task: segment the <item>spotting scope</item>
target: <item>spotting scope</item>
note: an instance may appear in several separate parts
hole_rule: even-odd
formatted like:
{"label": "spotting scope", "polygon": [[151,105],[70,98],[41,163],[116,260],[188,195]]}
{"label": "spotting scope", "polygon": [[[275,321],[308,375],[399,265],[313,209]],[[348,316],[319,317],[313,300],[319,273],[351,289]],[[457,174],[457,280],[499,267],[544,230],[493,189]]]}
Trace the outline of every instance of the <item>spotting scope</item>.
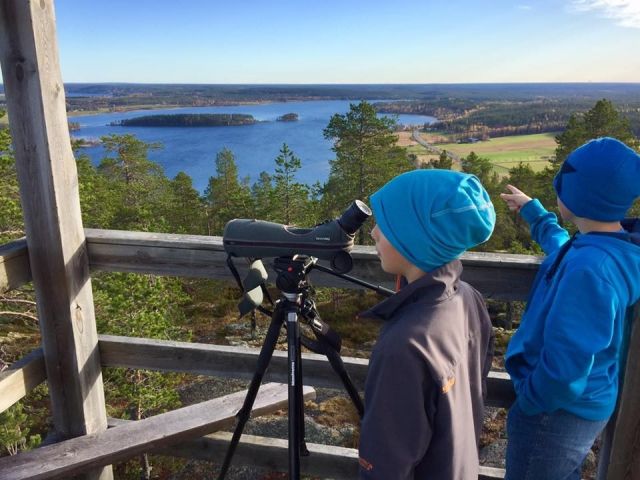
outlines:
{"label": "spotting scope", "polygon": [[345,273],[351,270],[353,262],[349,253],[353,246],[355,233],[372,213],[369,207],[360,200],[355,200],[339,218],[325,221],[311,228],[303,228],[254,219],[233,219],[226,224],[223,234],[223,244],[226,252],[231,256],[252,258],[285,257],[292,257],[296,255],[303,255],[329,261],[335,272]]}

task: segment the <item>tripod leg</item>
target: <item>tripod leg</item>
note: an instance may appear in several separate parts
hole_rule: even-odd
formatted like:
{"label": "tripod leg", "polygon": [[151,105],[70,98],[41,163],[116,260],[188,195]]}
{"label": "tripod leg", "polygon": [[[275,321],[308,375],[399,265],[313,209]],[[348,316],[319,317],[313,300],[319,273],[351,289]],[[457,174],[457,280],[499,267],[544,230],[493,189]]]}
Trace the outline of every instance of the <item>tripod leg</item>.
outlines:
{"label": "tripod leg", "polygon": [[270,361],[281,330],[284,318],[282,309],[277,307],[274,312],[261,350],[258,359],[257,366],[242,407],[237,414],[237,423],[230,443],[219,475],[217,480],[223,480],[226,475],[244,428],[250,416],[253,405],[265,372]]}
{"label": "tripod leg", "polygon": [[301,419],[299,418],[300,410],[299,405],[303,398],[297,396],[298,386],[301,382],[301,373],[299,361],[300,355],[300,331],[299,327],[297,307],[296,303],[288,302],[289,306],[286,311],[288,349],[288,428],[289,480],[300,480],[300,428],[299,423]]}
{"label": "tripod leg", "polygon": [[364,405],[358,391],[354,385],[349,375],[344,366],[344,364],[338,352],[337,352],[327,344],[323,342],[322,338],[320,336],[319,341],[324,344],[324,352],[328,359],[333,369],[339,376],[346,390],[359,414],[360,418],[362,418],[364,413]]}

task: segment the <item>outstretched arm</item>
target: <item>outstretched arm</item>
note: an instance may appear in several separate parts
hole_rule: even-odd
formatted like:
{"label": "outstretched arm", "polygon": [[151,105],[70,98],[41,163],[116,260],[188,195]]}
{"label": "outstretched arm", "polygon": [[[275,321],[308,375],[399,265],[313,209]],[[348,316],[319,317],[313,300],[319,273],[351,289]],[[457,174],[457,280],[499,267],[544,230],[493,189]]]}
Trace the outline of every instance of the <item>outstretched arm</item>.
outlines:
{"label": "outstretched arm", "polygon": [[547,211],[537,199],[533,199],[517,188],[511,185],[506,185],[510,193],[503,193],[499,196],[507,203],[508,208],[512,211],[520,213],[525,220],[529,223],[532,238],[542,247],[546,254],[550,254],[562,246],[570,237],[567,231],[558,224],[556,215]]}

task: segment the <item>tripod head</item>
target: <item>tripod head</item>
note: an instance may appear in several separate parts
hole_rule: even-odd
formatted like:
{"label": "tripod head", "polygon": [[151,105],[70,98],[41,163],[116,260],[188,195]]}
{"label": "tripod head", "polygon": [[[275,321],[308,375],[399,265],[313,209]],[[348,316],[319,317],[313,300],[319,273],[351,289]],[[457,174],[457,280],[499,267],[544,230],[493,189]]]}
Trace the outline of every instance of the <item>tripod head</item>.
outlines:
{"label": "tripod head", "polygon": [[273,265],[274,269],[277,273],[276,284],[277,288],[283,292],[288,293],[299,293],[307,284],[307,275],[317,262],[317,258],[313,257],[296,255],[292,258],[286,257],[279,257],[275,259]]}

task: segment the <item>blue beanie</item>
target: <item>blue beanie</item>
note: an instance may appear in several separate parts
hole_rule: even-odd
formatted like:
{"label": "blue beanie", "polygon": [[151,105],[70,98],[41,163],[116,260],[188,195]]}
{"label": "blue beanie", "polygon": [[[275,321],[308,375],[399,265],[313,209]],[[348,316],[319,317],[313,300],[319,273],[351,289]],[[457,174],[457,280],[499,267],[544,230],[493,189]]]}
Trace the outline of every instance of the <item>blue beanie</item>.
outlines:
{"label": "blue beanie", "polygon": [[386,238],[398,252],[410,262],[424,271],[431,271],[459,257],[465,250],[488,240],[493,230],[496,218],[494,209],[488,194],[475,176],[448,170],[427,169],[408,172],[393,179],[370,197],[370,203],[378,226]]}
{"label": "blue beanie", "polygon": [[598,221],[613,222],[623,219],[636,198],[640,195],[640,155],[619,140],[609,137],[604,137],[590,141],[573,151],[566,159],[553,182],[557,195],[565,206],[576,216]]}

